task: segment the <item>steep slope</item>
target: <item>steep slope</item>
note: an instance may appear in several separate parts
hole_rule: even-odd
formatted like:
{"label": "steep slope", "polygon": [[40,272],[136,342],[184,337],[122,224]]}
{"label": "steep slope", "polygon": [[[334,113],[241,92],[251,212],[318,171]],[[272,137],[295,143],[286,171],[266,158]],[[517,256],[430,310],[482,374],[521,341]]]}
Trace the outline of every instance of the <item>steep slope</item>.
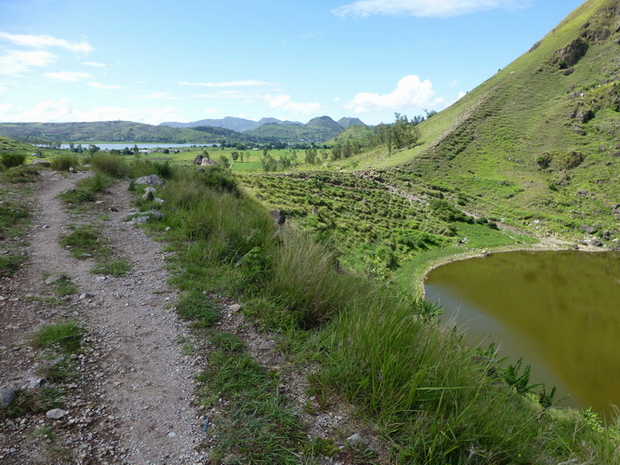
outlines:
{"label": "steep slope", "polygon": [[619,201],[620,136],[620,7],[615,0],[588,0],[522,56],[452,106],[420,125],[421,145],[412,150],[398,153],[387,159],[367,158],[365,167],[400,165],[409,172],[415,172],[456,196],[457,192],[469,196],[468,208],[486,215],[511,218],[517,224],[530,224],[534,219],[541,232],[583,236],[583,229],[596,230],[608,237],[617,227],[617,217],[620,213],[616,206]]}

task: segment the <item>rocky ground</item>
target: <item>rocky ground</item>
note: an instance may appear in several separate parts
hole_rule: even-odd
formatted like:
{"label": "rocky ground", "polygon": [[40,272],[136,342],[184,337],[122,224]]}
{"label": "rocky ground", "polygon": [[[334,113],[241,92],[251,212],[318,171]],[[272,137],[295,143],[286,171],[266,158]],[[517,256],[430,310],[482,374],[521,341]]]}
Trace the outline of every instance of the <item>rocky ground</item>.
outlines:
{"label": "rocky ground", "polygon": [[[189,332],[177,319],[173,306],[176,292],[166,284],[165,258],[160,245],[145,235],[142,230],[125,222],[125,217],[132,209],[126,182],[115,185],[90,213],[78,215],[67,212],[57,197],[88,173],[62,174],[43,170],[34,195],[33,207],[35,215],[29,237],[13,239],[29,257],[27,264],[15,277],[3,279],[0,288],[0,387],[15,389],[44,389],[47,381],[39,376],[41,366],[51,363],[43,351],[32,346],[31,334],[42,326],[69,318],[77,320],[86,329],[84,353],[73,357],[72,362],[78,375],[73,382],[62,386],[64,406],[58,419],[48,418],[45,413],[0,421],[0,462],[4,464],[68,463],[183,464],[208,463],[199,445],[208,440],[203,429],[205,418],[193,405],[194,380],[201,364],[201,355],[182,355],[179,342],[191,340]],[[92,274],[93,261],[72,258],[69,251],[59,245],[59,237],[69,234],[68,225],[87,223],[99,220],[103,235],[109,238],[118,255],[131,263],[132,269],[122,278]],[[77,292],[59,301],[54,295],[48,276],[62,273],[78,288]]]}

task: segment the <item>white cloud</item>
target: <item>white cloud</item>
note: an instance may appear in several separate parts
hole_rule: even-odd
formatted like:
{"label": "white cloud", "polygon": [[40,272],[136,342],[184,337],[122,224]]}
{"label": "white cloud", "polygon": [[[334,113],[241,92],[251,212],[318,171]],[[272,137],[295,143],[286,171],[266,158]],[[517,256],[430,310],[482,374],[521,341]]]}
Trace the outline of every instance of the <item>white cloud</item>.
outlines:
{"label": "white cloud", "polygon": [[464,97],[467,93],[462,91],[458,94],[457,100],[459,100]]}
{"label": "white cloud", "polygon": [[123,87],[119,85],[110,85],[97,82],[89,82],[88,85],[94,88],[101,89],[122,89]]}
{"label": "white cloud", "polygon": [[279,95],[270,99],[269,107],[283,110],[292,111],[293,113],[304,114],[310,114],[315,113],[321,110],[321,107],[319,103],[304,103],[306,104],[292,102],[289,95]]}
{"label": "white cloud", "polygon": [[529,0],[359,0],[331,11],[338,16],[356,16],[367,17],[373,15],[404,15],[420,17],[446,17],[462,15],[470,13],[504,7],[509,9],[513,9],[526,6]]}
{"label": "white cloud", "polygon": [[238,87],[261,86],[269,86],[273,85],[272,83],[264,82],[256,80],[237,80],[233,81],[211,82],[200,83],[180,82],[179,81],[179,85],[197,86],[208,87]]}
{"label": "white cloud", "polygon": [[86,66],[97,67],[106,67],[106,65],[104,64],[93,61],[90,61],[88,62],[81,63]]}
{"label": "white cloud", "polygon": [[62,71],[60,72],[45,73],[45,76],[54,79],[63,81],[76,82],[83,79],[88,79],[93,77],[90,73],[74,72]]}
{"label": "white cloud", "polygon": [[85,122],[121,120],[139,122],[150,124],[157,124],[167,121],[187,121],[180,109],[171,107],[150,107],[139,109],[134,109],[118,107],[100,107],[83,110],[76,110],[67,98],[56,101],[45,101],[38,104],[31,110],[20,109],[11,104],[0,104],[0,121],[5,122]]}
{"label": "white cloud", "polygon": [[432,108],[438,106],[443,102],[443,98],[436,98],[435,93],[432,88],[432,84],[429,80],[421,81],[418,76],[410,75],[403,78],[399,81],[395,90],[388,94],[380,95],[376,93],[363,92],[356,95],[353,100],[343,107],[347,109],[352,109],[357,113],[368,113],[374,110],[385,110],[398,111],[404,108],[410,107],[423,108]]}
{"label": "white cloud", "polygon": [[0,74],[11,76],[18,76],[27,71],[30,67],[37,66],[43,67],[55,62],[58,57],[51,53],[39,50],[35,51],[8,50],[3,56],[0,56]]}
{"label": "white cloud", "polygon": [[28,35],[12,34],[0,31],[0,38],[19,46],[34,48],[58,47],[75,52],[89,53],[95,50],[87,41],[77,42],[71,42],[63,39],[59,39],[48,35]]}

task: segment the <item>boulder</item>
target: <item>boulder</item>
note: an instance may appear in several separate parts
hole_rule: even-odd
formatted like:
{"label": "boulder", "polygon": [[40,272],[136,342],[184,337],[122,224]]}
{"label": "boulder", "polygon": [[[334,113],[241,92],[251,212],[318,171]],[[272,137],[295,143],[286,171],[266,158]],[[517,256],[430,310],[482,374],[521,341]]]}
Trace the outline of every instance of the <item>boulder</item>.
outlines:
{"label": "boulder", "polygon": [[11,405],[14,400],[16,396],[16,392],[12,389],[8,388],[0,388],[0,407],[7,407]]}
{"label": "boulder", "polygon": [[201,165],[203,158],[206,158],[201,154],[198,154],[194,159],[192,164]]}
{"label": "boulder", "polygon": [[144,176],[137,179],[136,179],[135,183],[138,184],[143,184],[151,186],[162,186],[166,183],[159,176],[155,175],[147,175],[149,176]]}
{"label": "boulder", "polygon": [[217,162],[208,158],[203,158],[201,162],[201,166],[212,166],[217,165]]}
{"label": "boulder", "polygon": [[597,228],[587,225],[582,225],[577,228],[581,231],[588,234],[594,234],[597,232]]}
{"label": "boulder", "polygon": [[281,225],[285,223],[286,220],[285,215],[281,210],[277,209],[270,212],[271,217],[272,217],[277,225]]}

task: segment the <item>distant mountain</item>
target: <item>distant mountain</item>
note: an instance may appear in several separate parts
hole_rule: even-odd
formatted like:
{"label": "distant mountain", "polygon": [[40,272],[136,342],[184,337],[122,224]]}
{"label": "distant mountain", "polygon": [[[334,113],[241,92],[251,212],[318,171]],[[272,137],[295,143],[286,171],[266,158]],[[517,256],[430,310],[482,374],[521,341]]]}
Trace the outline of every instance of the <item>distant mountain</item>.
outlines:
{"label": "distant mountain", "polygon": [[161,123],[160,126],[162,125],[180,128],[193,128],[199,126],[204,126],[217,127],[232,130],[238,132],[244,132],[258,127],[268,121],[263,122],[263,120],[270,120],[274,118],[265,118],[258,122],[242,118],[232,117],[227,117],[220,119],[205,119],[193,122],[187,123],[169,122]]}
{"label": "distant mountain", "polygon": [[[306,142],[322,143],[342,132],[344,128],[327,115],[311,119],[307,124],[293,121],[284,121],[274,118],[263,118],[257,122],[241,118],[227,117],[220,119],[207,119],[188,123],[168,122],[156,126],[125,121],[79,122],[65,123],[0,123],[0,136],[28,142],[33,141],[87,142],[89,141],[163,143],[266,143],[281,142],[285,143]],[[346,122],[356,121],[362,124],[357,118],[346,118]]]}
{"label": "distant mountain", "polygon": [[344,128],[334,121],[331,117],[327,116],[323,116],[317,117],[309,121],[306,125],[308,127],[322,128],[330,130],[336,132],[336,133],[341,132]]}
{"label": "distant mountain", "polygon": [[350,126],[366,126],[359,118],[343,117],[337,122],[339,126],[340,126],[344,129],[346,129]]}
{"label": "distant mountain", "polygon": [[57,141],[66,143],[73,142],[85,142],[94,141],[138,143],[218,143],[224,140],[230,141],[233,137],[241,141],[242,137],[241,133],[220,134],[213,131],[198,131],[192,128],[178,128],[166,126],[157,126],[124,121],[109,121],[105,122],[40,123],[0,123],[0,136],[26,142],[38,143],[42,142]]}

